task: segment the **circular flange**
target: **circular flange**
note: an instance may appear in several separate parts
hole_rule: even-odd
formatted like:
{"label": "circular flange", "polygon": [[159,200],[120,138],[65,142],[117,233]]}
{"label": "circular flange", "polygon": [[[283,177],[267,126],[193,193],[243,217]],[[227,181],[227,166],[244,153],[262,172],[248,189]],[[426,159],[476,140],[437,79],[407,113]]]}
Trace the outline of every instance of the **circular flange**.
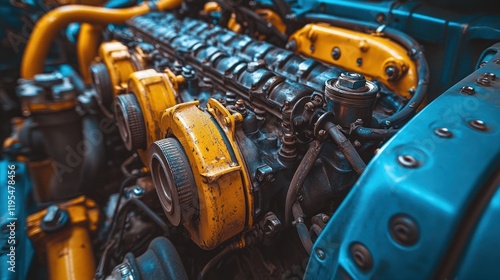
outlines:
{"label": "circular flange", "polygon": [[154,142],[149,149],[149,160],[152,177],[159,199],[166,215],[170,222],[175,226],[190,221],[196,214],[198,201],[196,193],[196,186],[191,167],[183,148],[177,139],[173,138],[167,138]]}
{"label": "circular flange", "polygon": [[146,146],[146,129],[141,109],[136,98],[133,94],[118,95],[114,103],[114,107],[115,119],[122,139],[126,148],[130,151],[140,149],[144,149]]}
{"label": "circular flange", "polygon": [[103,63],[95,63],[90,66],[89,70],[91,74],[93,84],[96,91],[96,98],[99,105],[103,111],[104,115],[112,115],[110,112],[111,106],[113,102],[113,89],[112,84],[106,65]]}

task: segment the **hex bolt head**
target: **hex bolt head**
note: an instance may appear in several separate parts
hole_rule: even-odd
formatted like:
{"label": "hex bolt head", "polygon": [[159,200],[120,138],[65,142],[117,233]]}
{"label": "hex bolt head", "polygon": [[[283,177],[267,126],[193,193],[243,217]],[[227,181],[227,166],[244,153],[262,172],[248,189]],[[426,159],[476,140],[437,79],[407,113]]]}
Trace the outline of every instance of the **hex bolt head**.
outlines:
{"label": "hex bolt head", "polygon": [[364,76],[360,74],[351,72],[343,72],[339,77],[337,81],[338,85],[345,88],[356,90],[361,88],[365,86],[366,84],[366,80]]}
{"label": "hex bolt head", "polygon": [[403,214],[398,214],[390,219],[389,224],[389,230],[392,238],[399,244],[405,246],[410,246],[415,245],[419,238],[419,231],[418,227],[416,223],[412,218],[407,215]]}
{"label": "hex bolt head", "polygon": [[356,242],[349,247],[351,247],[350,249],[351,255],[356,266],[360,268],[362,271],[366,272],[370,270],[373,266],[373,258],[370,252],[363,244]]}
{"label": "hex bolt head", "polygon": [[61,209],[56,205],[52,205],[47,208],[47,209],[45,214],[41,221],[40,225],[43,231],[48,232],[53,232],[63,227],[68,223],[69,219],[69,213],[65,210]]}

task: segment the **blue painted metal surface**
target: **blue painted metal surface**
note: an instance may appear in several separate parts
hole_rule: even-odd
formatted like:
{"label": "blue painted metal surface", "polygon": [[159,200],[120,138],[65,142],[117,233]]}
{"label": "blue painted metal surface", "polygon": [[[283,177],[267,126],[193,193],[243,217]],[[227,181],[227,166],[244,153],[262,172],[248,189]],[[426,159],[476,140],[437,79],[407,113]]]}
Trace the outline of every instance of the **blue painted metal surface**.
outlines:
{"label": "blue painted metal surface", "polygon": [[[447,260],[443,258],[450,248],[456,234],[461,234],[460,227],[468,216],[468,211],[489,178],[500,171],[500,79],[496,78],[487,86],[476,84],[477,79],[484,77],[484,73],[493,73],[500,78],[500,43],[491,48],[497,52],[485,65],[451,88],[423,110],[380,150],[379,154],[374,158],[341,206],[330,220],[314,246],[305,276],[306,279],[338,279],[348,275],[356,279],[374,278],[381,279],[424,279],[433,277]],[[500,252],[487,244],[498,244],[499,229],[498,191],[481,218],[473,223],[478,225],[469,240],[470,244],[461,252],[462,260],[453,264],[455,268],[460,267],[456,275],[460,279],[470,276],[477,279],[476,268],[481,267],[482,280],[499,274],[499,266],[493,261],[483,262],[481,256],[496,260],[500,259]],[[415,221],[419,232],[418,242],[411,246],[400,245],[391,237],[389,222],[393,216],[406,214]],[[364,244],[373,257],[373,267],[368,271],[361,271],[355,263],[349,247],[355,242]],[[420,163],[416,168],[403,167],[398,161],[398,157],[404,155],[412,156]],[[454,135],[450,138],[439,137],[434,131],[439,128],[448,128]],[[482,120],[488,127],[487,132],[476,129],[469,124],[474,120]],[[476,90],[474,95],[460,93],[462,86],[471,86]],[[325,259],[318,257],[320,251],[324,253]]]}
{"label": "blue painted metal surface", "polygon": [[[29,268],[33,259],[34,254],[34,250],[25,230],[27,216],[35,211],[36,204],[32,198],[32,184],[26,164],[4,158],[0,160],[0,258],[0,279],[27,279]],[[15,191],[9,194],[8,183],[8,175],[7,173],[9,165],[15,165]],[[11,256],[11,246],[15,246],[14,255],[15,272],[9,271]],[[11,235],[10,228],[6,226],[12,222],[15,224],[15,241],[10,241],[9,236]],[[9,201],[9,196],[14,195],[15,209],[12,214],[8,209]]]}

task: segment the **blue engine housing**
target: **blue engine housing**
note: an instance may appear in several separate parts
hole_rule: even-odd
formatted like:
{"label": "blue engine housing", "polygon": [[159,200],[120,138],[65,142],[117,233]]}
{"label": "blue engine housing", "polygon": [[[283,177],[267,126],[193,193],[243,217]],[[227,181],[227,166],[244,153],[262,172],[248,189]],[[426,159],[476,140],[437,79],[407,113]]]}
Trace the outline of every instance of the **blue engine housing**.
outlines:
{"label": "blue engine housing", "polygon": [[[499,243],[500,233],[500,189],[500,93],[500,74],[500,44],[496,44],[484,52],[487,63],[443,94],[423,110],[383,147],[369,165],[344,202],[331,219],[315,244],[306,272],[306,279],[372,278],[385,279],[420,279],[434,277],[441,279],[487,279],[500,274],[500,267],[497,262],[500,258],[500,251],[491,248]],[[394,229],[407,238],[405,242],[397,242],[393,236]],[[397,216],[404,226],[393,224]],[[447,133],[438,133],[438,128],[448,128]]]}

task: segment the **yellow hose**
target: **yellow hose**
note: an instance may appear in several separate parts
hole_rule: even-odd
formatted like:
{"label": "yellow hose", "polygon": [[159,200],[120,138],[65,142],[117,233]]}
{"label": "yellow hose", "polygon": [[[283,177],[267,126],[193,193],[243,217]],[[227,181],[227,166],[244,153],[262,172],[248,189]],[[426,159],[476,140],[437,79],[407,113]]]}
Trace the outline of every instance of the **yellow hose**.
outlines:
{"label": "yellow hose", "polygon": [[79,67],[82,78],[86,84],[91,83],[91,76],[89,71],[89,67],[91,63],[97,55],[98,51],[98,46],[100,38],[102,31],[102,27],[99,25],[92,25],[87,23],[83,23],[80,28],[79,36],[77,42],[77,54]]}
{"label": "yellow hose", "polygon": [[[82,5],[71,5],[59,7],[49,12],[40,19],[35,26],[25,49],[21,66],[21,77],[27,79],[32,78],[37,74],[43,72],[44,64],[50,47],[56,35],[65,27],[70,23],[77,22],[106,25],[111,23],[116,24],[123,23],[132,17],[150,12],[150,9],[147,2],[131,8],[117,9],[112,9],[97,7],[93,7]],[[161,0],[155,5],[159,11],[175,8],[181,4],[183,0]]]}

